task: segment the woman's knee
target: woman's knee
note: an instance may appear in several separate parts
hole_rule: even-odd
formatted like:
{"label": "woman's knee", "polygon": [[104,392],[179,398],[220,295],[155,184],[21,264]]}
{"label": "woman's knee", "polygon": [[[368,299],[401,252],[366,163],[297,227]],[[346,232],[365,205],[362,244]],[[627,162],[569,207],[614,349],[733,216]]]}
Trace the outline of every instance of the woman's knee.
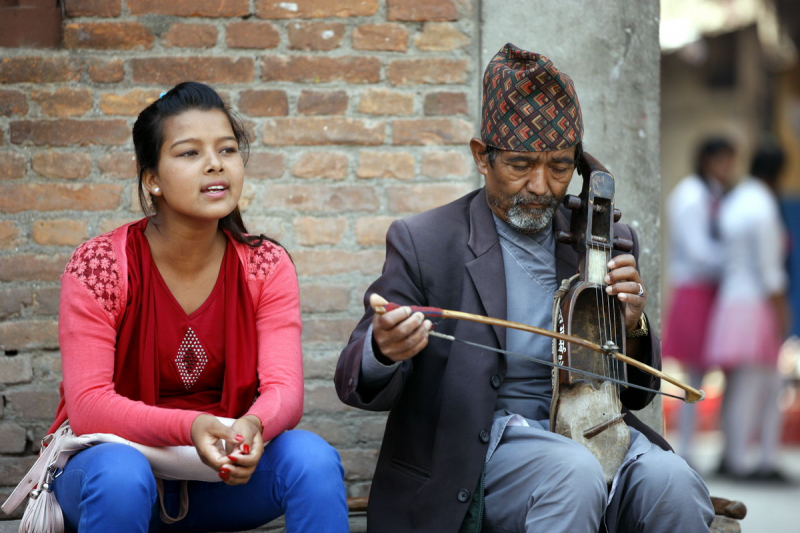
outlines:
{"label": "woman's knee", "polygon": [[81,458],[81,464],[76,465],[84,471],[88,488],[94,488],[98,490],[110,489],[120,496],[129,493],[137,493],[145,496],[153,501],[157,495],[155,480],[149,462],[141,452],[132,447],[122,444],[108,443],[95,446],[84,451],[75,458]]}
{"label": "woman's knee", "polygon": [[323,439],[316,434],[303,430],[292,430],[283,433],[271,441],[265,451],[265,456],[269,455],[268,460],[275,463],[280,474],[286,478],[298,478],[309,476],[313,479],[333,478],[339,481],[343,480],[343,469],[338,452]]}

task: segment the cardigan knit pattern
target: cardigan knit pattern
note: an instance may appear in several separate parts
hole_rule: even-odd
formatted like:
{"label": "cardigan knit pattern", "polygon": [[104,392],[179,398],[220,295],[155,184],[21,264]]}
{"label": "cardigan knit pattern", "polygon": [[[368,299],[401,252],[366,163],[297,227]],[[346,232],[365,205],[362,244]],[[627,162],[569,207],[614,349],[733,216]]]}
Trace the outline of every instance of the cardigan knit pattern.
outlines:
{"label": "cardigan knit pattern", "polygon": [[[191,427],[199,411],[159,407],[132,400],[117,393],[113,381],[117,336],[128,301],[128,261],[126,247],[129,223],[109,233],[93,238],[76,249],[61,278],[61,297],[59,327],[63,377],[60,402],[54,428],[68,418],[75,434],[110,433],[141,444],[152,446],[192,445]],[[299,423],[303,406],[303,383],[299,289],[294,265],[283,248],[266,240],[257,248],[233,241],[240,262],[247,274],[247,282],[254,308],[258,346],[257,361],[258,397],[244,415],[255,415],[262,422],[265,443]]]}

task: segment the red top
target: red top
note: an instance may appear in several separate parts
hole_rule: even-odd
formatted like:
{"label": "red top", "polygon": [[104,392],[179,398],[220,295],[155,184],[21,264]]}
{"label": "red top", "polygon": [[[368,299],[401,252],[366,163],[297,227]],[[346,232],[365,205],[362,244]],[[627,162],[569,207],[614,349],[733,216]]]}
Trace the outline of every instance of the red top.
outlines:
{"label": "red top", "polygon": [[191,445],[190,426],[200,412],[236,418],[252,413],[262,421],[265,441],[296,425],[302,415],[303,388],[298,285],[293,265],[283,249],[266,241],[256,249],[229,239],[217,282],[206,302],[188,317],[169,291],[154,264],[143,231],[147,223],[145,219],[88,241],[76,250],[63,276],[59,328],[63,369],[62,398],[53,428],[68,418],[75,434],[110,433],[150,446]]}

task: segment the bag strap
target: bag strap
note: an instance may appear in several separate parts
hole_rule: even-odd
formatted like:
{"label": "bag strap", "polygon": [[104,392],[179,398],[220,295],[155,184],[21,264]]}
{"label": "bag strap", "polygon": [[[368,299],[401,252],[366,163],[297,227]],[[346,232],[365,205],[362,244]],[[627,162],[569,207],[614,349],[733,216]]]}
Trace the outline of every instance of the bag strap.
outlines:
{"label": "bag strap", "polygon": [[177,517],[170,517],[166,510],[164,503],[164,495],[163,480],[160,478],[156,478],[158,496],[160,507],[160,519],[166,524],[172,524],[184,519],[188,512],[189,508],[188,481],[181,481],[180,492],[180,508]]}

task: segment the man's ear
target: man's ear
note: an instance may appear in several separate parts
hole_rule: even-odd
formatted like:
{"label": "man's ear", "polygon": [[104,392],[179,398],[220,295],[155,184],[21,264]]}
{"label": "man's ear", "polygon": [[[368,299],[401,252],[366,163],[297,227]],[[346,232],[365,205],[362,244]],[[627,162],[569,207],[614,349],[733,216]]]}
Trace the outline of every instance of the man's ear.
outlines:
{"label": "man's ear", "polygon": [[472,138],[469,144],[478,172],[486,177],[489,171],[489,166],[488,155],[484,153],[486,149],[486,144],[481,140],[477,138]]}

